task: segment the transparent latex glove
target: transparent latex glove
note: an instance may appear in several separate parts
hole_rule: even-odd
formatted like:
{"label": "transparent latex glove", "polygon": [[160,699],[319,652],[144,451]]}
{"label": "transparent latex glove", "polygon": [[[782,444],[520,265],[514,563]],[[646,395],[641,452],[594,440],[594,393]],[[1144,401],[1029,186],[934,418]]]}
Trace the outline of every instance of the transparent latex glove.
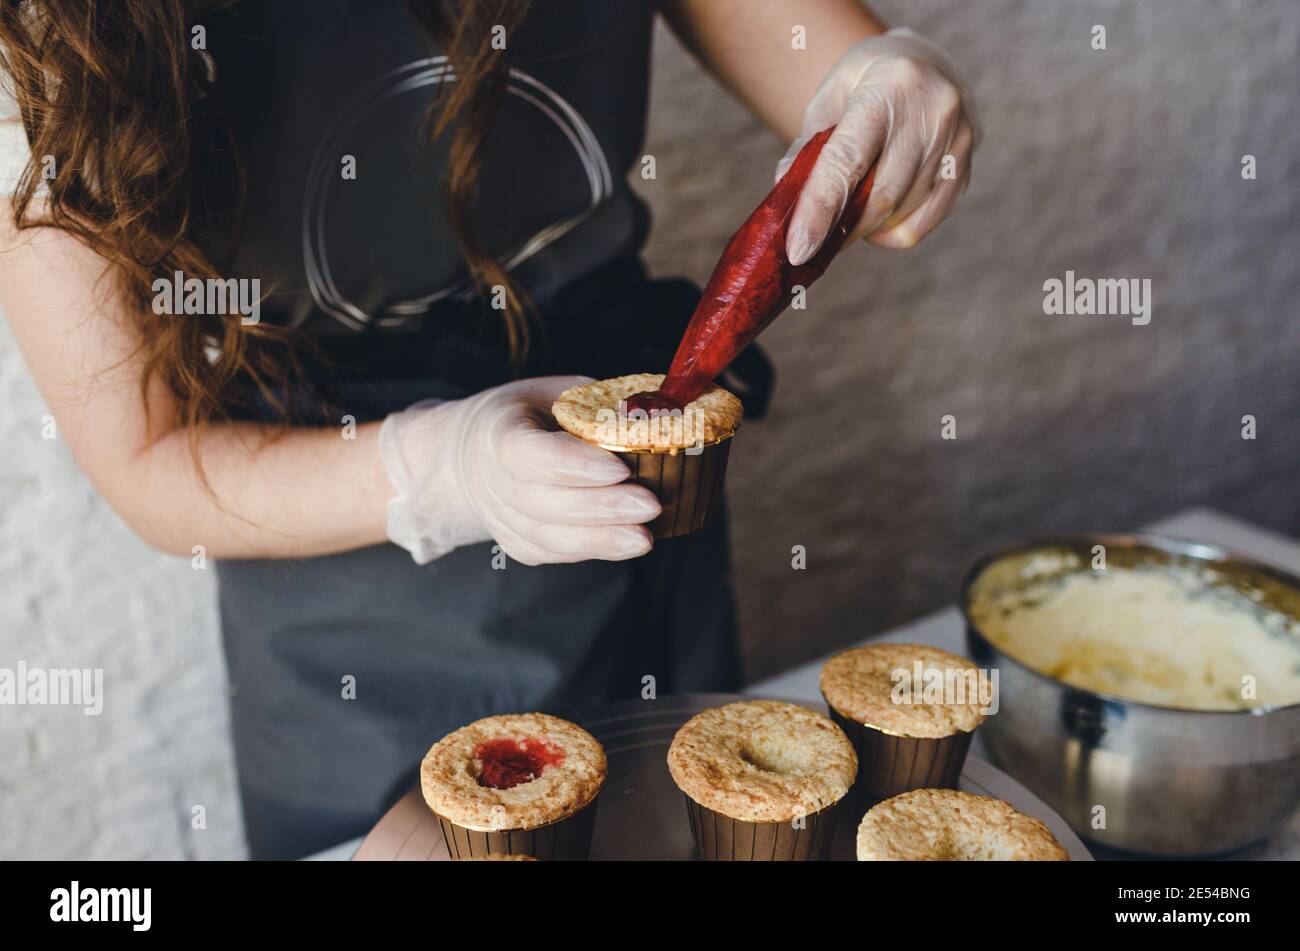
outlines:
{"label": "transparent latex glove", "polygon": [[[776,168],[776,180],[780,179],[810,136],[833,125],[838,125],[822,150],[797,203],[788,231],[787,254],[793,265],[812,258],[844,208],[848,197],[874,162],[878,163],[872,192],[862,219],[849,240],[865,237],[881,247],[911,248],[950,214],[967,184],[977,132],[972,99],[943,51],[910,29],[896,29],[861,42],[848,51],[827,75],[806,110],[801,133]],[[954,178],[944,178],[945,156],[951,156],[948,168]]]}
{"label": "transparent latex glove", "polygon": [[630,470],[613,454],[556,429],[550,407],[562,390],[589,380],[583,377],[545,377],[514,382],[459,401],[425,401],[387,417],[379,434],[379,455],[395,494],[388,502],[387,531],[390,540],[409,551],[418,565],[427,563],[458,547],[494,539],[510,558],[528,565],[575,562],[591,559],[620,560],[641,556],[652,548],[651,535],[642,524],[658,516],[661,507],[653,492],[625,482]]}

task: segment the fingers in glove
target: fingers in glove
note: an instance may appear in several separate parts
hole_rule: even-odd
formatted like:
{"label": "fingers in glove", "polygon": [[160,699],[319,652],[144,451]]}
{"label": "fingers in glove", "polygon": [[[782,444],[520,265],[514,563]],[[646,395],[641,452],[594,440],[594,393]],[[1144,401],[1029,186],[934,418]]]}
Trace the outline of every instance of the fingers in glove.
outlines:
{"label": "fingers in glove", "polygon": [[504,435],[499,444],[501,459],[510,477],[518,481],[567,486],[606,486],[624,482],[631,471],[617,456],[567,433],[516,426]]}
{"label": "fingers in glove", "polygon": [[[910,210],[902,207],[921,175],[928,159],[936,153],[940,157],[952,136],[960,117],[960,92],[948,80],[912,58],[902,58],[889,66],[903,93],[896,97],[893,121],[876,167],[874,187],[858,229],[864,234],[872,234],[892,220],[900,220]],[[924,188],[912,207],[920,204],[933,178],[933,169],[920,183]]]}
{"label": "fingers in glove", "polygon": [[591,378],[578,376],[554,376],[528,379],[504,385],[481,395],[483,399],[475,409],[472,421],[477,437],[486,438],[495,444],[518,430],[553,432],[558,428],[553,415],[553,404],[563,392],[571,387],[591,382]]}
{"label": "fingers in glove", "polygon": [[[935,187],[945,155],[953,154],[959,164],[962,157],[954,152],[953,146],[962,118],[959,93],[951,86],[951,96],[945,95],[938,102],[927,104],[926,109],[935,108],[942,111],[930,139],[922,146],[923,162],[914,170],[908,190],[886,217],[873,225],[864,214],[864,221],[859,224],[860,236],[891,228],[906,218],[921,205]],[[891,147],[887,142],[877,175],[877,182],[882,173],[893,174],[886,168]],[[930,126],[933,120],[927,119],[926,125]]]}
{"label": "fingers in glove", "polygon": [[849,196],[875,160],[884,141],[890,124],[888,104],[873,94],[862,99],[856,107],[852,103],[823,147],[796,204],[787,232],[787,256],[791,264],[798,266],[814,256],[845,207]]}
{"label": "fingers in glove", "polygon": [[[958,163],[955,179],[946,179],[940,176],[936,178],[933,188],[919,207],[894,227],[868,235],[867,240],[880,247],[895,249],[910,249],[931,232],[952,212],[969,183],[972,160],[972,153],[969,146]],[[964,130],[960,130],[954,141],[954,149],[961,138],[970,143],[974,135],[968,125]]]}
{"label": "fingers in glove", "polygon": [[653,548],[653,540],[648,530],[640,526],[611,526],[589,527],[526,523],[515,529],[507,529],[494,536],[508,557],[527,565],[570,563],[594,559],[612,561],[626,560],[642,556]]}
{"label": "fingers in glove", "polygon": [[604,487],[579,488],[530,482],[515,482],[506,492],[504,501],[518,513],[536,522],[565,525],[633,525],[651,521],[660,514],[662,507],[655,495],[646,488],[630,484]]}

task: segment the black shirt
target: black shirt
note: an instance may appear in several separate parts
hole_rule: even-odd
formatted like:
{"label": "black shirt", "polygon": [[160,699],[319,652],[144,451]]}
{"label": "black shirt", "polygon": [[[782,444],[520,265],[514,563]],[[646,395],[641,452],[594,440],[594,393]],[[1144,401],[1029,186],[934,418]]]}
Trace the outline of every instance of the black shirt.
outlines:
{"label": "black shirt", "polygon": [[[331,342],[329,352],[378,375],[414,341],[430,318],[454,325],[467,294],[464,268],[441,206],[440,184],[446,161],[446,142],[429,142],[425,117],[448,68],[401,0],[247,0],[199,15],[216,72],[216,94],[233,123],[238,148],[248,171],[248,193],[236,266],[237,276],[262,279],[264,319],[290,323]],[[515,275],[545,311],[561,289],[610,262],[636,253],[645,240],[649,214],[624,181],[643,149],[653,0],[547,0],[506,40],[513,73],[490,134],[472,221],[475,234]],[[502,315],[493,313],[486,333],[494,331]],[[345,162],[354,163],[355,178],[344,177]]]}

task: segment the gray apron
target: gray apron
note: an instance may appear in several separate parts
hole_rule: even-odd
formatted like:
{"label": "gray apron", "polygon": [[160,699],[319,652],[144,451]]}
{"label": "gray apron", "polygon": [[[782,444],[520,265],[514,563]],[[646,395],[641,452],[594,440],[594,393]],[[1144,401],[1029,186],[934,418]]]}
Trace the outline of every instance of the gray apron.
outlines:
{"label": "gray apron", "polygon": [[[728,690],[740,683],[725,517],[721,517],[699,534],[659,542],[649,555],[634,561],[529,567],[495,557],[488,543],[461,548],[423,568],[392,544],[313,560],[227,561],[219,565],[222,628],[232,687],[232,722],[244,815],[251,854],[259,858],[300,856],[363,833],[416,781],[419,760],[434,740],[476,718],[498,713],[540,710],[560,713],[593,701],[638,696],[648,675],[659,693]],[[591,310],[548,318],[552,341],[576,362],[549,361],[552,372],[588,372],[597,377],[631,371],[626,362],[654,358],[640,367],[666,365],[665,351],[642,358],[649,342],[576,331],[611,313],[623,313],[633,327],[658,320],[671,341],[694,306],[697,291],[682,281],[645,281],[636,265],[624,262],[585,282],[580,295]],[[457,387],[432,379],[367,388],[344,384],[349,407],[366,419],[430,395],[457,395]],[[622,358],[602,360],[565,341],[564,325]]]}

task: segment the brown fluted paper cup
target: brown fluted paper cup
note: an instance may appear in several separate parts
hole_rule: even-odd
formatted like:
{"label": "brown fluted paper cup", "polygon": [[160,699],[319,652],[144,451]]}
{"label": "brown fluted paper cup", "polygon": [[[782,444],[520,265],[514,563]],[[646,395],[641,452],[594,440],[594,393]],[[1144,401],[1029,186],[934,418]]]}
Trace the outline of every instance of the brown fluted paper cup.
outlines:
{"label": "brown fluted paper cup", "polygon": [[698,857],[707,861],[819,861],[825,859],[830,847],[843,800],[804,818],[802,829],[790,821],[762,823],[734,819],[701,805],[683,793]]}
{"label": "brown fluted paper cup", "polygon": [[647,526],[655,539],[671,538],[697,531],[711,522],[723,505],[723,487],[731,442],[731,435],[706,446],[694,454],[686,450],[632,450],[611,446],[603,446],[616,453],[631,469],[629,481],[646,487],[656,495],[662,506],[662,513]]}
{"label": "brown fluted paper cup", "polygon": [[[657,399],[666,378],[663,374],[642,373],[579,383],[562,391],[552,403],[552,413],[561,430],[617,455],[630,469],[629,481],[649,488],[661,502],[661,514],[646,526],[654,539],[666,539],[695,532],[712,522],[723,504],[723,486],[731,439],[744,416],[741,401],[721,386],[710,385],[686,406],[669,410],[629,408],[639,395]],[[672,401],[660,400],[673,408]]]}
{"label": "brown fluted paper cup", "polygon": [[956,788],[973,738],[973,732],[960,732],[941,738],[914,738],[888,732],[870,725],[848,720],[828,704],[830,716],[844,731],[854,746],[858,757],[857,788],[870,799],[886,799],[904,792],[924,788]]}
{"label": "brown fluted paper cup", "polygon": [[532,829],[518,829],[487,832],[473,830],[459,825],[436,813],[452,861],[493,855],[527,855],[539,860],[572,861],[586,860],[589,856],[596,814],[597,797],[580,810],[555,822]]}

